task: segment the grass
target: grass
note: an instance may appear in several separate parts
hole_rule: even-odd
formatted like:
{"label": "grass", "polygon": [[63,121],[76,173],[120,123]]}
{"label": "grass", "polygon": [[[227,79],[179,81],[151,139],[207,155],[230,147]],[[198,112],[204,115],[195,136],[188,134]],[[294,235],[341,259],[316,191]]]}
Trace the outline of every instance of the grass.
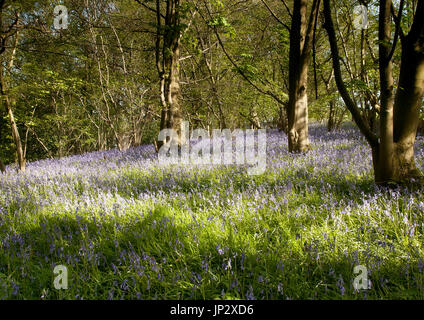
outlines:
{"label": "grass", "polygon": [[[34,163],[25,174],[7,173],[0,181],[0,299],[423,299],[423,225],[424,196],[418,191],[377,189],[373,183],[370,160],[355,130],[345,127],[346,136],[342,139],[339,135],[329,136],[320,127],[311,129],[312,142],[316,149],[305,155],[290,155],[279,142],[283,137],[275,133],[270,140],[270,158],[267,172],[259,176],[248,176],[242,168],[231,166],[210,168],[160,167],[140,158],[115,153],[103,161],[79,161],[77,167],[73,159]],[[356,265],[365,265],[368,271],[369,290],[355,290],[352,283],[357,275],[353,271]],[[66,265],[69,277],[67,290],[54,289],[55,265]],[[356,157],[364,159],[363,163],[350,161]],[[417,161],[422,165],[422,159],[419,155]]]}

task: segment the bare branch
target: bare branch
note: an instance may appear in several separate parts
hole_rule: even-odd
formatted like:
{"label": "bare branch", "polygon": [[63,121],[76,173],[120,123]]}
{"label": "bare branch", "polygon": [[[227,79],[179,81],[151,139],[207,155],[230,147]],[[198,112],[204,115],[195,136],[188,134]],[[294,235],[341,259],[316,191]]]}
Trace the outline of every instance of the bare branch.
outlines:
{"label": "bare branch", "polygon": [[399,37],[400,34],[402,39],[404,38],[403,33],[401,26],[402,15],[403,11],[404,4],[404,0],[401,0],[398,13],[397,17],[394,13],[394,9],[393,2],[391,8],[392,14],[394,17],[395,22],[396,26],[395,34],[391,50],[389,54],[388,59],[391,60],[394,54],[397,44]]}
{"label": "bare branch", "polygon": [[376,147],[379,143],[378,138],[372,131],[364,120],[358,108],[352,99],[343,81],[340,64],[340,59],[336,37],[332,18],[331,13],[330,0],[324,0],[324,12],[325,20],[324,27],[327,31],[328,36],[330,44],[332,54],[334,74],[339,92],[343,99],[348,109],[351,113],[354,120],[357,125],[362,133],[365,137],[372,148]]}
{"label": "bare branch", "polygon": [[265,0],[261,0],[262,2],[271,14],[277,21],[279,23],[284,27],[290,32],[290,27],[289,27],[280,19],[278,17],[269,6],[266,2]]}
{"label": "bare branch", "polygon": [[285,1],[286,0],[281,0],[287,11],[290,17],[292,18],[292,14],[288,6]]}
{"label": "bare branch", "polygon": [[140,0],[135,0],[136,2],[140,4],[147,9],[155,13],[155,14],[159,14],[164,20],[165,18],[165,16],[161,14],[158,10],[155,9],[150,7],[142,1]]}

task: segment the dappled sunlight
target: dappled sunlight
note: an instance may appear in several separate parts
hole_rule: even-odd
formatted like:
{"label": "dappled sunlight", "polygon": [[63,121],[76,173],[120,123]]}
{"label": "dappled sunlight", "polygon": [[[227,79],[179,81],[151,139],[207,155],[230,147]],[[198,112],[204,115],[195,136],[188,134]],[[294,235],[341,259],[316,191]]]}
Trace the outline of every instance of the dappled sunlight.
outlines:
{"label": "dappled sunlight", "polygon": [[[155,165],[155,153],[151,146],[132,149],[122,152],[115,150],[29,164],[26,174],[8,174],[1,177],[0,216],[0,273],[8,274],[7,264],[19,272],[3,280],[9,289],[0,289],[4,298],[30,297],[39,298],[48,290],[47,298],[57,298],[57,292],[51,289],[50,273],[55,264],[69,265],[71,276],[70,287],[65,294],[67,298],[116,299],[120,298],[167,299],[194,298],[289,299],[320,298],[422,298],[423,228],[424,199],[421,192],[381,189],[374,186],[369,151],[356,130],[349,126],[336,133],[327,133],[321,125],[313,124],[310,129],[312,149],[309,153],[293,155],[286,152],[286,136],[275,131],[268,131],[267,170],[263,175],[249,176],[245,168],[234,165],[212,167],[180,165],[161,167]],[[368,266],[372,290],[357,292],[352,288],[353,268],[359,264]],[[423,148],[421,141],[417,141],[417,162],[423,164]]]}

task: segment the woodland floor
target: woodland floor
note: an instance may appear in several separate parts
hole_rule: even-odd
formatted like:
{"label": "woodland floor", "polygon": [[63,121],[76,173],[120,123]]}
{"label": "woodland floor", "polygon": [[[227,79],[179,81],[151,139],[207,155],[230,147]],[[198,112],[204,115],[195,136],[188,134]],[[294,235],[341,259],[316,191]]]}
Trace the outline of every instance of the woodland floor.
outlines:
{"label": "woodland floor", "polygon": [[[206,167],[172,166],[158,166],[153,146],[144,146],[121,152],[115,150],[29,163],[26,174],[17,174],[13,169],[0,176],[0,299],[309,299],[424,299],[423,274],[424,244],[424,193],[417,191],[377,189],[373,182],[370,151],[357,129],[347,125],[337,132],[327,133],[324,126],[313,124],[310,130],[312,150],[306,154],[293,155],[287,152],[287,140],[284,134],[273,131],[268,132],[267,169],[263,175],[247,176],[245,167],[229,166]],[[69,271],[68,290],[55,290],[53,269],[57,265],[65,265]],[[352,285],[356,275],[353,270],[359,264],[368,268],[369,289],[356,291]],[[419,136],[416,147],[416,159],[420,168],[424,170],[424,139]]]}

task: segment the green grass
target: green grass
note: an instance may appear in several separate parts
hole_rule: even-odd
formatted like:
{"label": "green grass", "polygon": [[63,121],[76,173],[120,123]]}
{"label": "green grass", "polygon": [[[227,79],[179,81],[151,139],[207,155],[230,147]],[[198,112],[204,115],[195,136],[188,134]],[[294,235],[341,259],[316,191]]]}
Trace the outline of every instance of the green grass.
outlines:
{"label": "green grass", "polygon": [[[16,190],[15,197],[0,197],[0,299],[307,299],[423,299],[423,193],[404,190],[387,191],[375,189],[371,171],[363,175],[343,175],[325,166],[318,168],[307,165],[301,168],[289,167],[273,169],[260,176],[248,176],[243,171],[233,167],[195,170],[176,167],[147,169],[125,166],[108,171],[107,175],[94,177],[78,173],[58,177],[48,183],[27,182],[26,178],[20,178],[7,186]],[[355,292],[352,285],[356,276],[353,271],[356,265],[367,266],[372,288]],[[53,270],[55,265],[66,265],[69,273],[69,290],[56,290],[53,285],[55,276]],[[307,162],[306,154],[297,160]]]}

